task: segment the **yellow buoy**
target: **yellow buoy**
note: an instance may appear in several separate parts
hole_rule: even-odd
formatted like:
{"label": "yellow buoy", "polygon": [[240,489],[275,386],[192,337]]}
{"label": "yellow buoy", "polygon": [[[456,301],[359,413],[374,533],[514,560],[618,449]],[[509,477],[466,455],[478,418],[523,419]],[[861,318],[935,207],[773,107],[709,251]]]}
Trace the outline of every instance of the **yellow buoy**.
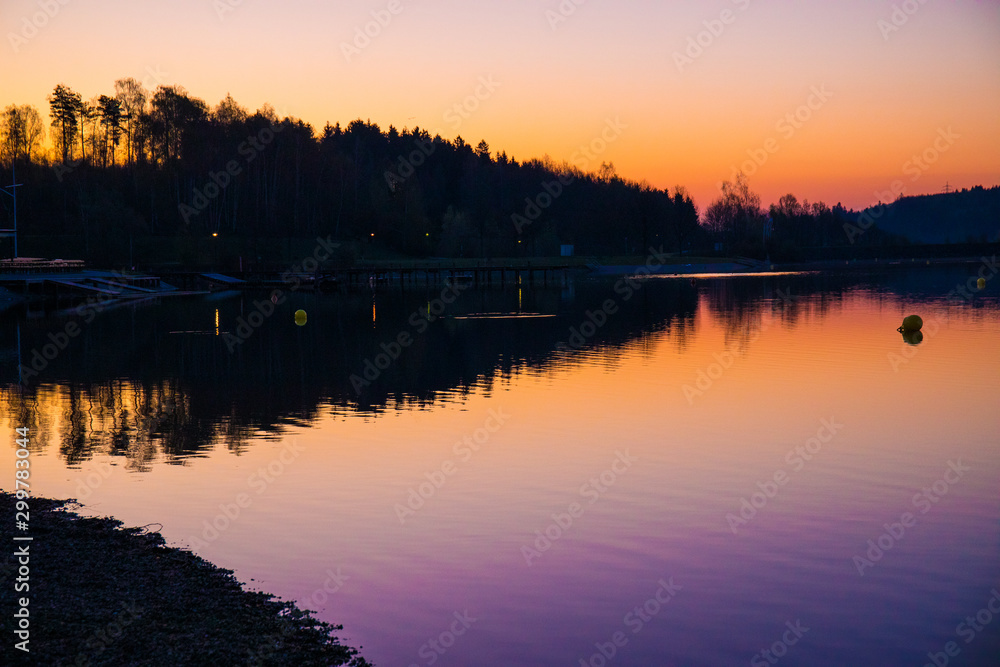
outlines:
{"label": "yellow buoy", "polygon": [[981,290],[985,289],[986,283],[986,282],[985,278],[980,277],[977,282],[978,289]]}
{"label": "yellow buoy", "polygon": [[902,325],[899,329],[901,331],[918,331],[922,328],[923,322],[921,317],[917,315],[909,315],[904,318]]}
{"label": "yellow buoy", "polygon": [[304,326],[307,321],[307,315],[306,311],[300,309],[294,312],[294,320],[296,325],[300,326]]}

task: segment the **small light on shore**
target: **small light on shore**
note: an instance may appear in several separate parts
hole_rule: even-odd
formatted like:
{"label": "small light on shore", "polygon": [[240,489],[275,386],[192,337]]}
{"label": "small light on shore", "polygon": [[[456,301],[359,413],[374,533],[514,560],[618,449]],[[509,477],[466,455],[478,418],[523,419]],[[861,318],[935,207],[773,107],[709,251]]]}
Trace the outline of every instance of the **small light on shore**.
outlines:
{"label": "small light on shore", "polygon": [[213,237],[217,237],[218,235],[218,233],[217,232],[213,232],[212,235]]}

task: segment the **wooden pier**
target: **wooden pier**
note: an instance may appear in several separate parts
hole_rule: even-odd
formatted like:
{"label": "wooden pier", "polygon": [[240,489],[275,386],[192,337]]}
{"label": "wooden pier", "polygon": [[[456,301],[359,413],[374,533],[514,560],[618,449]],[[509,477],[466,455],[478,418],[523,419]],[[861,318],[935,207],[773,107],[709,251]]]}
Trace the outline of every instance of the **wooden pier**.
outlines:
{"label": "wooden pier", "polygon": [[16,264],[0,261],[0,287],[27,297],[64,299],[93,297],[103,299],[204,293],[221,290],[255,290],[270,289],[331,291],[339,290],[360,291],[442,285],[446,283],[463,283],[482,288],[558,285],[563,283],[568,272],[587,269],[580,267],[526,261],[522,263],[416,262],[409,264],[342,267],[322,267],[313,272],[270,270],[227,272],[173,270],[151,275],[147,273],[86,270],[80,261],[44,260],[17,260]]}
{"label": "wooden pier", "polygon": [[392,286],[421,285],[434,285],[446,282],[466,282],[482,287],[501,287],[521,285],[545,285],[558,282],[572,268],[564,266],[533,264],[500,264],[465,267],[430,267],[384,266],[354,267],[331,272],[338,282],[350,286],[363,286],[371,284]]}
{"label": "wooden pier", "polygon": [[269,270],[234,272],[173,271],[162,274],[164,279],[185,289],[207,286],[211,289],[251,290],[256,289],[283,289],[331,291],[336,290],[359,290],[432,286],[452,282],[470,283],[478,287],[501,288],[516,286],[561,284],[566,274],[581,267],[527,263],[523,264],[485,264],[477,266],[456,265],[452,266],[377,265],[329,268],[323,267],[313,272]]}
{"label": "wooden pier", "polygon": [[90,270],[84,269],[83,262],[76,260],[55,260],[20,259],[0,262],[0,288],[22,296],[60,299],[86,297],[108,299],[169,295],[183,293],[174,286],[163,282],[160,277],[142,273]]}

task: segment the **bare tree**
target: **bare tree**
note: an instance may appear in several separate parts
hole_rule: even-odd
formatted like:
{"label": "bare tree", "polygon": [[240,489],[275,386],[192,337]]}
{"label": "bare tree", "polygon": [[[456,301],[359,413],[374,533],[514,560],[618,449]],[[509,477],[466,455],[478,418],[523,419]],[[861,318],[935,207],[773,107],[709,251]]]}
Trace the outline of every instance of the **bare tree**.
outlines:
{"label": "bare tree", "polygon": [[705,215],[706,226],[713,231],[728,237],[737,242],[746,240],[764,220],[761,204],[760,196],[750,190],[745,174],[740,172],[733,182],[723,181],[720,198],[712,202],[706,210]]}
{"label": "bare tree", "polygon": [[38,111],[32,105],[25,105],[17,106],[12,104],[5,108],[0,117],[0,162],[9,164],[16,160],[30,161],[34,151],[38,150],[44,137],[44,124]]}
{"label": "bare tree", "polygon": [[229,128],[238,126],[245,122],[249,116],[247,109],[236,102],[228,92],[226,97],[219,103],[213,111],[211,116],[213,121],[225,127]]}
{"label": "bare tree", "polygon": [[614,162],[602,162],[597,171],[597,179],[604,183],[610,183],[618,179],[618,175],[613,163]]}
{"label": "bare tree", "polygon": [[122,117],[126,122],[125,130],[127,163],[131,166],[136,158],[136,143],[135,139],[138,128],[150,94],[136,79],[130,77],[117,80],[115,84],[115,97],[120,103]]}
{"label": "bare tree", "polygon": [[30,162],[34,153],[41,149],[42,143],[45,137],[45,126],[40,113],[33,105],[22,105],[20,108],[21,116],[24,122],[23,149],[23,154],[24,159]]}
{"label": "bare tree", "polygon": [[22,130],[18,109],[15,105],[11,105],[5,108],[0,119],[0,163],[9,164],[16,158]]}

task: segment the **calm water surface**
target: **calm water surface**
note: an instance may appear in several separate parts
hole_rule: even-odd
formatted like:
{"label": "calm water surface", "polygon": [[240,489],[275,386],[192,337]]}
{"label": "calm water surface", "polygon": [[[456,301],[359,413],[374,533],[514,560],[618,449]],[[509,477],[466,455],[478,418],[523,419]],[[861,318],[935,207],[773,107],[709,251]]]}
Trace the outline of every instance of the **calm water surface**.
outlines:
{"label": "calm water surface", "polygon": [[[637,284],[579,278],[552,286],[488,291],[465,289],[444,307],[441,287],[347,295],[294,295],[238,346],[228,337],[267,295],[222,294],[109,309],[84,325],[75,312],[9,310],[0,316],[4,363],[0,466],[13,470],[13,427],[29,425],[34,438],[32,489],[39,495],[79,498],[88,513],[114,515],[130,525],[162,524],[163,537],[235,572],[241,580],[317,611],[320,619],[343,624],[342,637],[379,665],[924,665],[954,641],[951,665],[1000,665],[1000,615],[987,608],[1000,585],[1000,368],[997,284],[969,299],[947,297],[977,266],[855,274],[648,280]],[[17,367],[69,321],[81,321],[83,332],[19,394]],[[910,312],[924,318],[923,342],[909,345],[895,329]],[[309,323],[297,328],[291,314],[306,309]]]}

